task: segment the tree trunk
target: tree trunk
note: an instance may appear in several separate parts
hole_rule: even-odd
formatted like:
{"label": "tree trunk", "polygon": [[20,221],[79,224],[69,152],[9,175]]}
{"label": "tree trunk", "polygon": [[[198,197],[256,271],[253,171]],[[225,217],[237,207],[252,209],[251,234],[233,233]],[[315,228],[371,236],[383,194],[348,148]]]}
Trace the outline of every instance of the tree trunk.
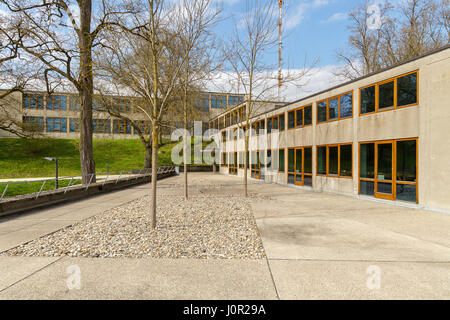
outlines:
{"label": "tree trunk", "polygon": [[[188,167],[187,165],[188,161],[188,157],[190,154],[188,156],[187,152],[188,147],[187,134],[187,114],[186,105],[185,103],[184,110],[184,143],[184,149],[183,153],[184,163],[184,196],[185,200],[188,200]],[[191,143],[191,141],[188,142]]]}
{"label": "tree trunk", "polygon": [[146,145],[145,146],[145,157],[144,168],[147,169],[151,168],[152,160],[152,145],[150,144]]}
{"label": "tree trunk", "polygon": [[[248,152],[249,147],[248,144],[249,144],[248,139],[249,139],[247,135],[247,134],[244,137],[244,161],[244,197],[248,197],[248,178],[247,173],[248,171],[247,166],[247,162],[248,160],[250,164],[250,160],[248,159],[247,158],[247,153],[250,157],[250,155]],[[248,134],[250,132],[247,126],[247,132]]]}
{"label": "tree trunk", "polygon": [[81,105],[80,118],[80,160],[83,184],[96,182],[95,171],[95,164],[93,156],[92,127],[93,74],[92,69],[91,35],[90,33],[92,2],[91,0],[82,0],[80,3],[80,37],[79,41],[80,55],[80,76],[81,88],[79,91]]}
{"label": "tree trunk", "polygon": [[152,128],[152,141],[153,139],[152,148],[152,173],[151,180],[152,184],[151,197],[151,228],[154,229],[156,228],[156,213],[157,201],[156,197],[157,195],[156,191],[157,185],[157,169],[158,165],[157,163],[158,141],[158,128],[155,124]]}

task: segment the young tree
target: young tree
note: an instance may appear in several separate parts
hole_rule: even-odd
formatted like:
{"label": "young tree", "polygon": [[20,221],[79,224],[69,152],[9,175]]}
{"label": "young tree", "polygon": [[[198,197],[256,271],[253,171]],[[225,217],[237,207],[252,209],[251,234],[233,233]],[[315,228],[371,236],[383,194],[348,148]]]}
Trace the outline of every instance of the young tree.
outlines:
{"label": "young tree", "polygon": [[[263,101],[273,101],[277,99],[278,77],[276,65],[267,63],[266,58],[278,43],[278,34],[277,30],[278,24],[278,4],[274,1],[269,2],[261,0],[246,0],[246,8],[242,20],[236,24],[233,36],[228,42],[224,49],[224,55],[236,87],[242,88],[246,96],[245,104],[246,108],[244,119],[239,126],[239,130],[244,130],[244,164],[247,164],[247,154],[249,150],[250,120],[264,105]],[[304,67],[300,70],[295,71],[285,68],[281,81],[282,86],[291,83],[300,87],[306,75],[311,72],[311,68],[306,67],[306,60]],[[248,197],[248,187],[247,166],[244,165],[244,196]]]}
{"label": "young tree", "polygon": [[[180,78],[186,65],[186,61],[196,43],[210,22],[209,18],[212,0],[181,0],[176,2],[165,0],[147,0],[145,13],[133,15],[133,23],[137,25],[136,30],[117,37],[104,44],[104,63],[101,63],[107,79],[137,98],[135,107],[151,121],[151,133],[152,161],[151,224],[152,228],[156,228],[156,209],[158,154],[158,139],[162,124],[169,108],[176,98],[177,88],[180,84]],[[180,49],[180,44],[184,45]]]}
{"label": "young tree", "polygon": [[61,82],[69,82],[78,92],[81,104],[80,119],[80,161],[83,178],[83,183],[95,182],[95,176],[91,179],[90,175],[95,175],[95,166],[93,156],[92,133],[93,66],[92,51],[101,42],[103,30],[108,29],[125,27],[117,22],[120,17],[124,18],[126,14],[135,14],[138,10],[132,1],[118,5],[113,2],[101,1],[94,13],[98,13],[97,17],[93,17],[93,9],[92,0],[0,0],[3,5],[9,10],[10,20],[6,28],[3,24],[0,28],[0,33],[11,41],[25,55],[36,58],[44,67],[44,75],[49,93],[53,92],[56,86],[61,85]]}

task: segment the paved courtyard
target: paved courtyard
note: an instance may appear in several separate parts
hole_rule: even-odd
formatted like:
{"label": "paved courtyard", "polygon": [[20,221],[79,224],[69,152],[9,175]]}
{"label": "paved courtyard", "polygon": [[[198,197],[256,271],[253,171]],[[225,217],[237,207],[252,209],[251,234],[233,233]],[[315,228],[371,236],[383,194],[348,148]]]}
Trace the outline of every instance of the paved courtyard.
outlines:
{"label": "paved courtyard", "polygon": [[[450,215],[401,207],[367,200],[359,200],[344,196],[320,193],[255,181],[249,183],[250,194],[259,196],[250,201],[267,258],[228,260],[224,259],[90,258],[50,257],[14,257],[0,256],[0,299],[450,299]],[[150,192],[150,185],[141,185],[132,188],[40,210],[21,215],[0,218],[0,252],[7,250],[141,197]],[[191,196],[217,195],[233,197],[242,193],[242,179],[209,173],[190,174]],[[182,176],[161,180],[159,194],[182,195]],[[80,272],[80,289],[69,289],[75,270]]]}

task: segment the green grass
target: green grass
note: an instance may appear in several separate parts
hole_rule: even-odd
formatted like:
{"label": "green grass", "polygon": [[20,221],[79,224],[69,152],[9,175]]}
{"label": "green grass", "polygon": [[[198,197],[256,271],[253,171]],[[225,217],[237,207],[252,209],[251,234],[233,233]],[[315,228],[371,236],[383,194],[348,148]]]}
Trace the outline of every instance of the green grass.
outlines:
{"label": "green grass", "polygon": [[[79,152],[79,139],[47,139],[49,138],[35,139],[3,138],[0,141],[0,179],[38,177],[50,177],[54,176],[54,162],[44,160],[43,157],[51,157],[58,158],[59,166],[59,176],[73,176],[81,174]],[[136,139],[124,140],[102,139],[94,139],[93,143],[94,151],[94,158],[97,173],[105,173],[107,170],[107,163],[109,163],[109,172],[144,168],[145,149],[140,140]],[[158,154],[158,164],[161,166],[172,165],[171,156],[172,148],[179,142],[163,141],[163,146],[160,147]],[[203,141],[203,148],[210,142]]]}
{"label": "green grass", "polygon": [[[10,184],[4,196],[4,198],[19,195],[26,194],[38,192],[42,188],[43,181],[39,181],[37,182],[30,182],[26,183]],[[45,184],[42,191],[46,191],[55,189],[55,180],[48,180]],[[59,188],[67,187],[70,181],[71,180],[59,180],[58,183]],[[71,182],[71,185],[81,184],[81,180],[76,179]],[[5,189],[6,185],[0,184],[0,197]]]}

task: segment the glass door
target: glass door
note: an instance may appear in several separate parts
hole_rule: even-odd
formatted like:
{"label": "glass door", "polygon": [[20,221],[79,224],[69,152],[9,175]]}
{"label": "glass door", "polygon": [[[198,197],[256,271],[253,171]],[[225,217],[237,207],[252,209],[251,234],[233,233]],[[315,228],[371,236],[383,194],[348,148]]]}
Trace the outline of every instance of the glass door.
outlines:
{"label": "glass door", "polygon": [[295,180],[295,184],[299,185],[303,185],[303,149],[295,149],[295,171],[296,175]]}
{"label": "glass door", "polygon": [[392,141],[388,142],[380,142],[376,144],[376,152],[375,157],[376,161],[375,184],[375,197],[381,198],[383,199],[394,200],[393,184],[394,168],[393,164],[394,162],[393,142]]}

